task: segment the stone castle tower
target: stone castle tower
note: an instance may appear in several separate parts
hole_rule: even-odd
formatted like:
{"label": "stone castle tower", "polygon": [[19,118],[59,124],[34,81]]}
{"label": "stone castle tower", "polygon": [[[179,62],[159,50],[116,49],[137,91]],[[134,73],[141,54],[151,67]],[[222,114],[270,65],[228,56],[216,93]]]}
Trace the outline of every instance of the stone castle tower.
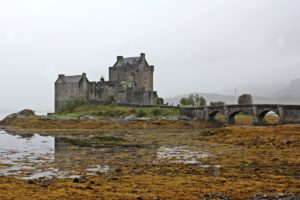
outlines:
{"label": "stone castle tower", "polygon": [[151,105],[157,104],[158,95],[156,91],[153,91],[153,80],[154,66],[147,63],[144,53],[141,53],[139,57],[133,57],[123,58],[123,56],[118,56],[115,64],[111,67],[109,67],[109,80],[105,81],[103,77],[98,81],[90,82],[84,72],[82,75],[71,76],[59,75],[55,83],[55,112],[60,111],[67,101],[80,98],[88,101],[99,102],[114,102],[122,104]]}

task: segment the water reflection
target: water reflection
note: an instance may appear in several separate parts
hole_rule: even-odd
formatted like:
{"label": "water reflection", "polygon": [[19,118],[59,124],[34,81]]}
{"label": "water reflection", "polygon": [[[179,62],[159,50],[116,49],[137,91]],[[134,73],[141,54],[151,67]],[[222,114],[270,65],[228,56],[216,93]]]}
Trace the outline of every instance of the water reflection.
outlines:
{"label": "water reflection", "polygon": [[[85,175],[94,175],[101,174],[110,175],[119,171],[122,166],[131,166],[132,172],[141,170],[137,166],[150,166],[158,164],[168,163],[198,165],[204,167],[206,166],[201,164],[201,159],[208,157],[208,154],[195,149],[195,147],[185,146],[177,146],[173,147],[167,146],[147,145],[126,143],[123,139],[112,137],[89,136],[63,137],[44,136],[37,134],[21,136],[10,134],[0,130],[0,176],[7,175],[13,175],[23,179],[30,179],[49,178],[56,177],[60,178],[71,177],[77,177]],[[96,139],[99,143],[93,143]]]}

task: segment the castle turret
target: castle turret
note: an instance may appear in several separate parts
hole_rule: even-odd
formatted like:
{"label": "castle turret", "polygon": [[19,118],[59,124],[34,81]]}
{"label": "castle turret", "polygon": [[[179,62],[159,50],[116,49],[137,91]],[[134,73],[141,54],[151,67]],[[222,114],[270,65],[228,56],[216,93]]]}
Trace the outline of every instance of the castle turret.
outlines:
{"label": "castle turret", "polygon": [[100,81],[102,83],[104,83],[105,80],[103,76],[101,76]]}

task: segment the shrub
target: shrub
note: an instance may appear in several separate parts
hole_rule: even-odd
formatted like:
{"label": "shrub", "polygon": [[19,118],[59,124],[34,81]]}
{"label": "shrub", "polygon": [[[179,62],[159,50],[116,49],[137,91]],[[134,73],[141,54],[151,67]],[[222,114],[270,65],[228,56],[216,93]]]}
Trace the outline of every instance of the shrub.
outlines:
{"label": "shrub", "polygon": [[115,117],[124,115],[126,112],[123,110],[117,108],[115,109],[112,108],[103,113],[104,116],[108,116]]}
{"label": "shrub", "polygon": [[162,110],[157,108],[156,108],[152,110],[152,114],[155,116],[158,116],[162,114]]}
{"label": "shrub", "polygon": [[137,112],[136,116],[139,117],[143,117],[147,115],[145,114],[147,114],[145,110],[141,109],[140,108]]}
{"label": "shrub", "polygon": [[134,114],[136,114],[137,111],[136,108],[131,108],[129,112],[129,113]]}
{"label": "shrub", "polygon": [[199,94],[193,95],[194,94],[190,95],[188,95],[190,96],[186,98],[182,98],[180,101],[180,104],[184,106],[206,106],[206,101],[204,97],[197,95]]}
{"label": "shrub", "polygon": [[210,102],[210,106],[224,106],[225,104],[226,103],[222,101],[218,101],[216,102]]}

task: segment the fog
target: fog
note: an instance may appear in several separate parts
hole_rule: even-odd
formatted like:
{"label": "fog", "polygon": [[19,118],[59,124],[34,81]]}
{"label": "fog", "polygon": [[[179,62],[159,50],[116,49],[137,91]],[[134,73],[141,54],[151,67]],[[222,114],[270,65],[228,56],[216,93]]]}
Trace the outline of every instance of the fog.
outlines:
{"label": "fog", "polygon": [[30,108],[41,111],[54,111],[54,83],[59,73],[74,75],[86,72],[89,79],[94,81],[99,80],[101,75],[108,79],[108,67],[114,64],[117,55],[130,56],[137,56],[142,52],[146,53],[146,58],[150,64],[155,65],[154,83],[159,95],[163,97],[168,97],[193,92],[216,92],[247,85],[262,86],[288,82],[293,79],[300,77],[300,0],[253,0],[249,1],[233,0],[108,0],[25,0],[2,0],[0,4],[0,87],[1,99],[0,110],[16,110],[24,108]]}

